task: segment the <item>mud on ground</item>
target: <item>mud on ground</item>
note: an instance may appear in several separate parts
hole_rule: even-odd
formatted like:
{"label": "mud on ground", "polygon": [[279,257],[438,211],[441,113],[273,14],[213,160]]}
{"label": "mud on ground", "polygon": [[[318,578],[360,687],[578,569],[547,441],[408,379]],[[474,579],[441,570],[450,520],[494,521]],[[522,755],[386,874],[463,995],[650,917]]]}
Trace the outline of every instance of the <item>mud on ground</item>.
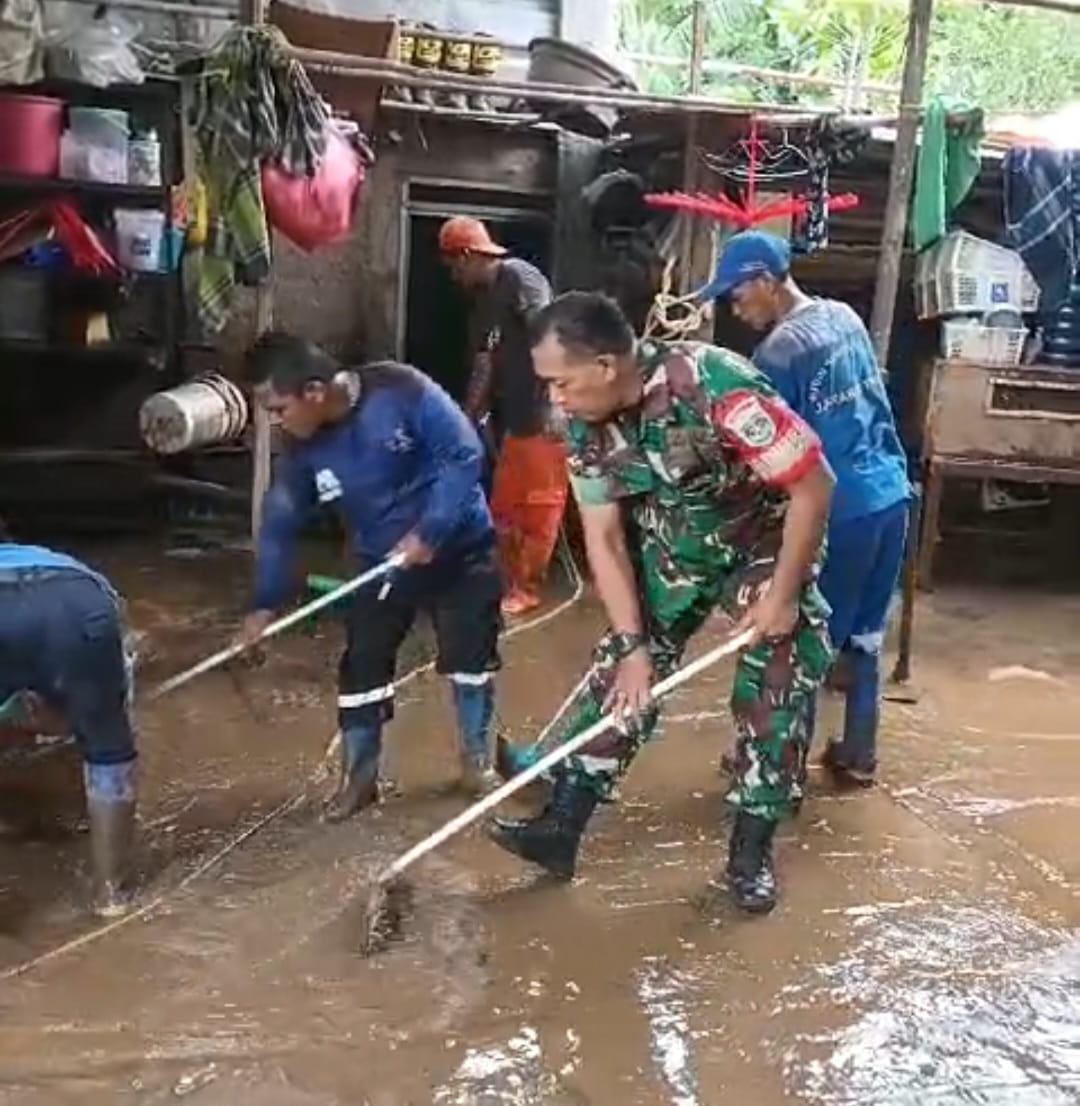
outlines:
{"label": "mud on ground", "polygon": [[[870,793],[836,795],[816,773],[800,821],[784,830],[778,852],[784,901],[773,917],[745,921],[703,890],[722,861],[726,831],[718,759],[728,740],[727,671],[719,669],[674,697],[662,736],[638,758],[618,804],[598,815],[573,887],[538,880],[474,832],[449,846],[418,872],[419,908],[406,940],[370,961],[355,955],[357,923],[371,871],[465,805],[448,787],[457,771],[448,694],[433,675],[418,677],[401,693],[387,753],[402,794],[353,824],[330,828],[318,821],[319,771],[332,730],[337,628],[330,622],[281,642],[263,669],[235,678],[220,673],[141,712],[147,914],[0,983],[0,1105],[191,1102],[199,1106],[414,1106],[700,1106],[816,1103],[840,1106],[1071,1106],[1080,1100],[1080,727],[1080,600],[1075,595],[950,589],[926,598],[919,611],[917,702],[885,704],[882,786]],[[34,805],[35,824],[0,840],[0,974],[98,929],[85,903],[76,771],[70,757],[53,753],[32,766],[0,768],[0,816]],[[150,648],[141,676],[144,687],[221,645],[243,604],[247,564],[239,553],[170,558],[163,550],[116,547],[105,560]],[[601,619],[589,601],[506,645],[500,714],[522,737],[537,730],[575,681]],[[418,635],[406,666],[424,659],[426,641]]]}

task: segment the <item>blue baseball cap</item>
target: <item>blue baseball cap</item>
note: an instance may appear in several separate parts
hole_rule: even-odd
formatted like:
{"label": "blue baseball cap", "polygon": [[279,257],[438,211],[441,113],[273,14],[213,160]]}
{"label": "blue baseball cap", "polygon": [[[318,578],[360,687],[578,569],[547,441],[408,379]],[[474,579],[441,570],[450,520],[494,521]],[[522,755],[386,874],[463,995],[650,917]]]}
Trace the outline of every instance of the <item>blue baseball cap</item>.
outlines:
{"label": "blue baseball cap", "polygon": [[791,254],[789,243],[778,236],[760,231],[745,231],[735,235],[727,241],[720,257],[713,280],[697,294],[698,298],[708,300],[727,298],[741,283],[763,276],[767,276],[779,279],[786,277],[790,270]]}

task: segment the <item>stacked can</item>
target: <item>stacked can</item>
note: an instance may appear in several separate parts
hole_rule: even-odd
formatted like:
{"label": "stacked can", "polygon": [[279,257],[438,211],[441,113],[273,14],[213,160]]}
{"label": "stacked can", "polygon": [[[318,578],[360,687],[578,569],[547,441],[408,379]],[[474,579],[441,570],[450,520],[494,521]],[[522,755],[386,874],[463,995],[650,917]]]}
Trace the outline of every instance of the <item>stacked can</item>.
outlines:
{"label": "stacked can", "polygon": [[[397,57],[399,64],[407,66],[413,65],[415,56],[416,38],[413,28],[407,24],[400,27],[398,36]],[[413,100],[413,90],[407,86],[395,86],[390,91],[388,95],[391,100],[408,103]]]}
{"label": "stacked can", "polygon": [[[447,38],[444,43],[442,68],[449,73],[460,76],[468,76],[471,70],[472,44],[469,39]],[[461,111],[467,111],[470,105],[464,92],[448,91],[440,99],[446,107]]]}
{"label": "stacked can", "polygon": [[[428,24],[422,24],[416,29],[413,63],[417,68],[427,70],[436,70],[440,68],[443,58],[445,43],[443,38]],[[430,107],[435,106],[435,99],[431,90],[426,88],[418,88],[414,90],[413,99],[419,104]]]}
{"label": "stacked can", "polygon": [[[471,41],[470,74],[487,79],[493,79],[502,60],[502,49],[498,42],[489,36],[479,34]],[[490,113],[495,109],[487,94],[479,93],[472,97],[472,106],[475,111]]]}

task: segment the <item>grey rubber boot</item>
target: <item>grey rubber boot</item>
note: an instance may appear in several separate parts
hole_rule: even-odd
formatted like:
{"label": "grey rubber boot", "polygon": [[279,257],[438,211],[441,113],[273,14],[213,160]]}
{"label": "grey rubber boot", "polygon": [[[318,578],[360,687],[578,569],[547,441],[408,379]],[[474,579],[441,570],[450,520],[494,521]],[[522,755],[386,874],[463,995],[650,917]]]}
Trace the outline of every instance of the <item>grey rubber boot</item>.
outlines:
{"label": "grey rubber boot", "polygon": [[377,803],[379,796],[379,761],[381,749],[381,722],[350,726],[342,732],[342,777],[339,789],[324,809],[323,817],[326,822],[334,824],[346,821],[364,809]]}
{"label": "grey rubber boot", "polygon": [[469,795],[478,798],[498,788],[502,782],[494,769],[490,747],[490,732],[494,709],[494,689],[492,683],[467,684],[450,678],[458,724],[461,771],[461,786]]}
{"label": "grey rubber boot", "polygon": [[106,917],[120,916],[131,908],[134,900],[134,860],[136,825],[136,764],[134,760],[121,764],[85,764],[84,769],[94,890],[93,903],[95,912]]}

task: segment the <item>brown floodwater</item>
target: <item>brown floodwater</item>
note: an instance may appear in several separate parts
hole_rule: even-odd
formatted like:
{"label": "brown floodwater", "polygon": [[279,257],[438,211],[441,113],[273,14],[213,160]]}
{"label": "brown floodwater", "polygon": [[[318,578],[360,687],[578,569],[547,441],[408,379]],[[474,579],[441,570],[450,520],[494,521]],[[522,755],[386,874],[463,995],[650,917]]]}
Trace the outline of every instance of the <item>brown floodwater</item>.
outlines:
{"label": "brown floodwater", "polygon": [[[422,673],[402,690],[386,744],[396,795],[344,827],[321,823],[339,632],[331,619],[280,641],[260,670],[212,675],[141,711],[144,912],[109,930],[87,914],[77,764],[63,748],[0,762],[0,1105],[192,1102],[196,1106],[702,1106],[813,1103],[830,1106],[1071,1106],[1080,1101],[1080,640],[1077,596],[945,590],[922,602],[916,669],[917,702],[885,704],[882,786],[870,793],[836,795],[815,772],[801,818],[778,841],[782,906],[768,919],[741,919],[708,886],[723,861],[727,833],[718,758],[728,742],[728,670],[721,667],[674,695],[662,735],[640,755],[616,803],[596,816],[573,886],[540,879],[471,831],[414,870],[416,909],[402,940],[368,960],[356,948],[371,872],[465,806],[452,787],[457,764],[449,696],[437,677]],[[239,551],[174,551],[142,545],[112,546],[103,558],[145,636],[144,688],[221,646],[244,604],[248,563]],[[505,644],[499,722],[519,738],[538,732],[578,677],[601,617],[590,598]],[[403,670],[426,663],[430,645],[423,629],[407,644]]]}

